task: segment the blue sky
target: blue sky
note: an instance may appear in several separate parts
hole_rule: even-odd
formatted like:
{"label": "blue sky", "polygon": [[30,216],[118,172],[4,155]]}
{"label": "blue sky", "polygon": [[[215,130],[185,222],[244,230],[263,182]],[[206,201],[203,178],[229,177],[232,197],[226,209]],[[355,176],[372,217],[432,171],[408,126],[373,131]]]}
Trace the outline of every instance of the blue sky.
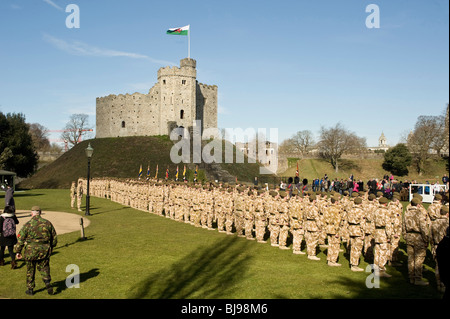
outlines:
{"label": "blue sky", "polygon": [[[218,85],[219,94],[218,127],[224,128],[278,128],[279,142],[301,130],[311,130],[317,139],[320,126],[330,127],[340,122],[348,129],[367,139],[368,146],[376,146],[382,130],[386,136],[388,144],[395,145],[404,134],[413,128],[418,115],[441,115],[449,100],[449,2],[445,0],[394,0],[252,1],[225,1],[77,0],[0,0],[0,112],[23,112],[28,123],[38,122],[51,130],[62,129],[72,113],[88,113],[91,125],[95,127],[95,98],[104,95],[137,92],[146,93],[157,81],[157,69],[170,64],[178,65],[180,60],[187,57],[187,37],[166,35],[166,29],[191,25],[191,57],[197,60],[197,79],[202,83]],[[80,29],[67,29],[65,7],[72,3],[80,7]],[[371,3],[378,5],[380,12],[380,28],[366,28],[368,14],[365,9]],[[59,138],[56,132],[49,137]]]}

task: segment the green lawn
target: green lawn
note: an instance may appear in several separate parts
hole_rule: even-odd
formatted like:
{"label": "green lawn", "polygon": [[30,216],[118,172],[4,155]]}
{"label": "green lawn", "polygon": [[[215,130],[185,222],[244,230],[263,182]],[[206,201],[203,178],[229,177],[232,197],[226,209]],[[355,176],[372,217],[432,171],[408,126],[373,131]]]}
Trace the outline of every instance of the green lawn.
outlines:
{"label": "green lawn", "polygon": [[[19,268],[11,271],[8,256],[6,266],[0,268],[0,298],[61,298],[65,299],[138,298],[232,298],[250,299],[303,298],[442,298],[435,288],[434,263],[428,254],[423,276],[431,283],[428,287],[410,286],[407,276],[405,248],[402,242],[400,255],[404,266],[396,268],[387,267],[393,278],[381,278],[380,288],[366,288],[366,279],[369,274],[365,272],[355,273],[350,271],[348,259],[342,252],[338,261],[344,265],[338,268],[326,266],[326,249],[322,249],[318,256],[321,261],[309,261],[305,255],[294,255],[291,250],[283,250],[264,244],[204,229],[119,205],[108,200],[91,197],[91,225],[85,229],[87,240],[80,240],[80,231],[58,236],[59,243],[51,258],[52,281],[57,291],[56,295],[48,296],[38,273],[36,283],[36,294],[31,297],[25,295],[25,280],[26,268],[23,262],[19,260]],[[69,190],[34,190],[15,193],[17,209],[29,209],[34,205],[39,205],[44,210],[60,211],[78,213],[70,209]],[[66,288],[66,279],[71,273],[65,271],[69,264],[76,264],[80,270],[80,288]],[[361,267],[365,268],[368,264],[362,260]]]}

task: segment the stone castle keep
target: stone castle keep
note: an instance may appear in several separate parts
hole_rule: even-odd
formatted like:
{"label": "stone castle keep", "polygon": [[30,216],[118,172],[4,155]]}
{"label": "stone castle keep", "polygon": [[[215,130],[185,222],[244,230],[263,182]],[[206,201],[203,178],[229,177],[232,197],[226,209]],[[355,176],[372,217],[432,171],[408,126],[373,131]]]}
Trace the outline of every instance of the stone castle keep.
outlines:
{"label": "stone castle keep", "polygon": [[173,128],[182,127],[191,130],[194,120],[201,120],[203,130],[209,128],[217,128],[217,86],[199,83],[196,79],[196,63],[194,59],[186,58],[180,61],[180,67],[164,67],[159,69],[157,76],[158,82],[150,89],[148,94],[141,93],[112,95],[96,98],[96,138],[112,137],[169,135]]}

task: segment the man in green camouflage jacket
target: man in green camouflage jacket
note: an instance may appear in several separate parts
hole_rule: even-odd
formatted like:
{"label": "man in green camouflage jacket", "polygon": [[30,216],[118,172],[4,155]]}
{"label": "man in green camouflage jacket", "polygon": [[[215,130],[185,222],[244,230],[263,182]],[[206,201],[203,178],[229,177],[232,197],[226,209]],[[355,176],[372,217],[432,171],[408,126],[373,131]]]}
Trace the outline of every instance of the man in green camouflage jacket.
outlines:
{"label": "man in green camouflage jacket", "polygon": [[14,248],[14,251],[17,255],[17,259],[22,259],[22,249],[24,250],[23,257],[26,262],[27,268],[27,289],[26,294],[33,295],[33,290],[35,286],[35,277],[36,267],[41,274],[48,293],[53,295],[53,290],[51,285],[50,266],[50,256],[54,247],[57,245],[57,234],[51,222],[41,217],[41,209],[34,205],[31,210],[32,217],[22,228],[18,235],[18,241]]}

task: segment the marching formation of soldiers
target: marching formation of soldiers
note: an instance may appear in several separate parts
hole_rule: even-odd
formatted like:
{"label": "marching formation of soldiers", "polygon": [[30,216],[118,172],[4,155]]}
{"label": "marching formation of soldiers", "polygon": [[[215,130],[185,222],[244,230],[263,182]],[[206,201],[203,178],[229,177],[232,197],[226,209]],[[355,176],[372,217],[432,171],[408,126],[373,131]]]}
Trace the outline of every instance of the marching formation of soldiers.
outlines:
{"label": "marching formation of soldiers", "polygon": [[[372,194],[362,191],[344,195],[334,192],[307,192],[303,194],[295,188],[290,192],[264,189],[239,185],[217,184],[203,185],[178,182],[125,180],[108,178],[99,178],[90,180],[90,194],[97,197],[106,198],[123,205],[208,229],[239,236],[262,243],[269,239],[272,246],[289,251],[288,239],[292,237],[292,250],[294,254],[307,254],[308,259],[316,261],[321,259],[316,256],[318,247],[327,247],[327,265],[332,266],[341,266],[338,261],[341,244],[346,248],[352,271],[365,271],[359,267],[361,256],[377,268],[381,277],[391,277],[386,271],[386,265],[399,266],[398,259],[399,241],[403,236],[407,246],[409,278],[412,284],[425,285],[429,283],[422,280],[422,268],[428,245],[431,244],[433,257],[439,241],[443,238],[448,227],[448,199],[437,195],[433,204],[426,210],[421,204],[421,196],[416,194],[403,215],[403,207],[397,194],[390,202],[382,193]],[[72,186],[72,196],[78,195],[78,209],[80,209],[80,194],[86,193],[86,180],[79,178],[77,192],[74,194],[75,182]],[[436,268],[436,276],[439,289],[443,288]],[[302,243],[306,243],[306,253],[302,251]]]}

